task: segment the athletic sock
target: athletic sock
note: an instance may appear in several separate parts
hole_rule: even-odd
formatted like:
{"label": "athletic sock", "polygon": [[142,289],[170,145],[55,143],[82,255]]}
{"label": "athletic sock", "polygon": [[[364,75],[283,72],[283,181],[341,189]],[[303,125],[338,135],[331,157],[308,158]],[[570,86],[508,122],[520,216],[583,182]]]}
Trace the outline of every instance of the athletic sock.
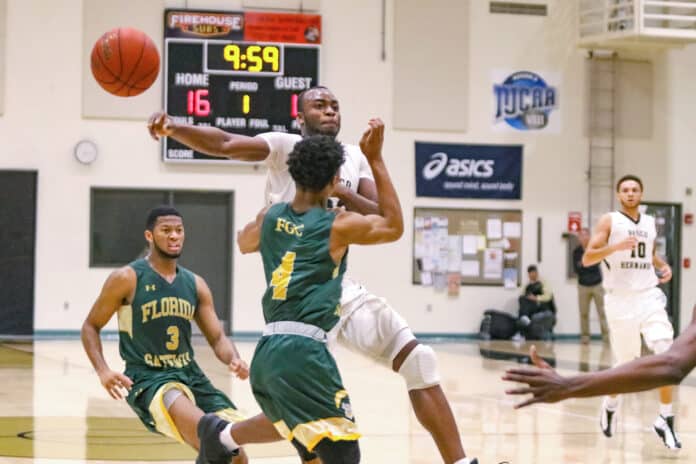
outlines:
{"label": "athletic sock", "polygon": [[619,405],[619,401],[618,397],[614,397],[606,396],[604,402],[604,406],[607,410],[611,411],[615,411],[618,407]]}
{"label": "athletic sock", "polygon": [[240,446],[236,443],[231,434],[232,424],[233,423],[229,423],[219,434],[220,442],[226,447],[228,451],[233,451],[237,450]]}
{"label": "athletic sock", "polygon": [[669,417],[674,415],[673,414],[672,403],[666,403],[668,404],[660,403],[659,412],[660,410],[660,415],[664,417],[665,418]]}

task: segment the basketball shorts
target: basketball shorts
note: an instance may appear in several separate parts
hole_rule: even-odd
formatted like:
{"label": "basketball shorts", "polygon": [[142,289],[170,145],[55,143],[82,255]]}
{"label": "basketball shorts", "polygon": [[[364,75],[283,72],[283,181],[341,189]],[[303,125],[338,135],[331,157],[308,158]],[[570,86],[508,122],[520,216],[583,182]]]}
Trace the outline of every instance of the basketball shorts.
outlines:
{"label": "basketball shorts", "polygon": [[286,440],[296,440],[311,452],[320,441],[327,438],[333,441],[347,441],[356,440],[360,437],[354,419],[349,397],[344,387],[336,364],[324,342],[300,335],[278,334],[262,337],[256,348],[250,370],[250,380],[254,397],[264,413]]}
{"label": "basketball shorts", "polygon": [[655,287],[641,291],[624,292],[613,290],[608,290],[605,295],[605,310],[610,332],[610,340],[616,363],[621,364],[641,356],[641,334],[649,350],[653,351],[657,341],[672,341],[674,333],[665,308],[666,304],[666,297],[659,288]]}
{"label": "basketball shorts", "polygon": [[235,406],[223,392],[215,388],[196,363],[192,362],[184,368],[160,370],[131,366],[126,367],[125,375],[133,381],[133,385],[127,398],[127,402],[142,422],[150,431],[162,434],[185,444],[183,439],[164,404],[163,395],[171,389],[178,389],[184,394],[199,408],[206,413],[215,413],[224,419],[233,422],[238,422],[246,418],[237,411]]}
{"label": "basketball shorts", "polygon": [[[366,356],[389,368],[394,358],[405,345],[415,338],[405,319],[394,310],[385,300],[370,293],[361,286],[361,293],[351,292],[354,296],[350,299],[342,298],[341,319],[328,334],[328,343],[331,350],[337,343],[351,350]],[[348,280],[347,285],[353,285],[353,281]]]}

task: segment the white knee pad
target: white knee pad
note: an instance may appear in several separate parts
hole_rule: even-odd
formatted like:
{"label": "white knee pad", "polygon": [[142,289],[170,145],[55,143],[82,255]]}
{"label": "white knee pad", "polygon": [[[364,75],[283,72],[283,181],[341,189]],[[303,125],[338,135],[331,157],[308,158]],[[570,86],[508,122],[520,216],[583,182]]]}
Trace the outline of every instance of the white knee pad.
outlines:
{"label": "white knee pad", "polygon": [[426,345],[418,344],[405,359],[398,372],[404,377],[408,391],[414,390],[423,389],[440,384],[440,378],[437,366],[437,359],[433,349]]}
{"label": "white knee pad", "polygon": [[661,339],[653,343],[652,350],[654,354],[661,354],[667,351],[668,351],[672,344],[672,340]]}
{"label": "white knee pad", "polygon": [[166,409],[168,410],[172,405],[180,396],[184,394],[182,391],[177,388],[173,388],[166,391],[163,396],[163,402]]}

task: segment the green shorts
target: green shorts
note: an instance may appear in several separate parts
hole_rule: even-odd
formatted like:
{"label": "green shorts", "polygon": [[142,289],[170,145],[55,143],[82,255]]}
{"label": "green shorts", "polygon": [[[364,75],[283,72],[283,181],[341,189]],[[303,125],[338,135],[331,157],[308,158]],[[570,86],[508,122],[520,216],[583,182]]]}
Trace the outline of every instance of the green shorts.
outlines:
{"label": "green shorts", "polygon": [[164,393],[174,388],[178,389],[184,394],[199,408],[205,413],[211,412],[216,413],[228,421],[237,422],[245,419],[237,410],[235,406],[227,396],[213,385],[194,361],[182,368],[173,368],[161,370],[138,366],[128,366],[124,374],[133,381],[133,385],[127,398],[127,402],[143,423],[150,431],[163,434],[184,443],[183,439],[170,416],[163,400]]}
{"label": "green shorts", "polygon": [[360,436],[356,427],[348,394],[344,388],[337,366],[325,343],[307,337],[296,335],[274,335],[263,337],[258,344],[251,364],[250,379],[253,393],[257,402],[265,414],[274,424],[279,433],[289,440],[296,439],[310,451],[325,437],[333,441],[346,440],[357,440]]}

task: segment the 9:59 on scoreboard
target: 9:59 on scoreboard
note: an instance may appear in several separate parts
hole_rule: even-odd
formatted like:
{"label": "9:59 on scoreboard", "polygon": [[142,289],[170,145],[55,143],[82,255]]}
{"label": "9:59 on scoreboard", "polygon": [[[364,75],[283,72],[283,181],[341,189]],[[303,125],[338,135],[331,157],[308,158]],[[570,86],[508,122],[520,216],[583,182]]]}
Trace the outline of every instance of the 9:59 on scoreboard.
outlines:
{"label": "9:59 on scoreboard", "polygon": [[[259,12],[227,12],[192,10],[166,10],[164,32],[164,109],[176,122],[196,125],[217,127],[225,131],[252,136],[264,132],[300,132],[296,122],[298,97],[303,90],[318,85],[321,17],[317,15]],[[208,156],[167,137],[163,139],[163,159],[168,162],[232,162],[225,159]]]}

